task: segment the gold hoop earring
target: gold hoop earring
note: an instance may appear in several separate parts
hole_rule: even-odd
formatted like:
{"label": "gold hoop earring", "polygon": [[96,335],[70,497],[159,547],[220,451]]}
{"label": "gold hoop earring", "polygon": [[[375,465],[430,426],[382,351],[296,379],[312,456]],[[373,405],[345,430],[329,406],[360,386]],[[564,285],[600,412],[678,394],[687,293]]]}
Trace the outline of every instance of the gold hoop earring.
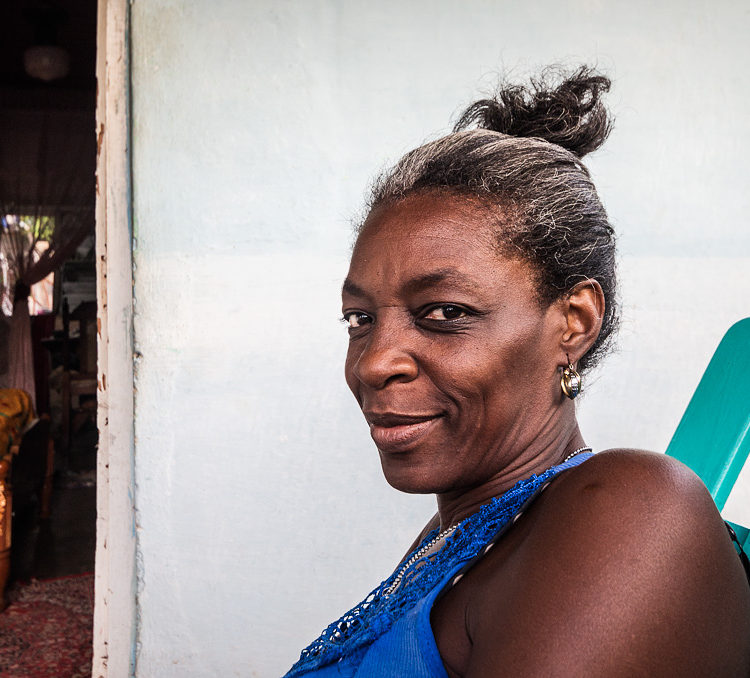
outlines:
{"label": "gold hoop earring", "polygon": [[580,375],[575,369],[570,361],[568,366],[562,369],[561,384],[561,388],[564,395],[571,400],[576,398],[582,390],[582,379]]}

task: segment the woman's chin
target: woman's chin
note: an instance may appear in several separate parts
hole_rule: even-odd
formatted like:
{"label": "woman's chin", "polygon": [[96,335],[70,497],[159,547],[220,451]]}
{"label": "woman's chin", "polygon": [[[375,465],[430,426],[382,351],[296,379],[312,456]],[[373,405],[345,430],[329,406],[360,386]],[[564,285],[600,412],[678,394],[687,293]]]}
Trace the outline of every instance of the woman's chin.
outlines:
{"label": "woman's chin", "polygon": [[450,483],[443,472],[433,467],[426,468],[420,464],[410,463],[402,458],[396,459],[381,452],[381,465],[386,480],[393,488],[402,492],[414,494],[434,494],[450,490]]}

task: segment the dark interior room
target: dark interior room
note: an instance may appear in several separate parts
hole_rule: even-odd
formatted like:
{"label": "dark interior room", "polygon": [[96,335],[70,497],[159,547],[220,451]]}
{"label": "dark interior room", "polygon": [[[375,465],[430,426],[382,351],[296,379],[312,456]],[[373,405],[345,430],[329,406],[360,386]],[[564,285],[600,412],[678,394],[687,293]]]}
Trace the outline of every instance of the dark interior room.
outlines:
{"label": "dark interior room", "polygon": [[[4,33],[0,64],[0,431],[0,610],[0,624],[9,619],[31,583],[93,573],[96,523],[97,373],[96,355],[97,317],[94,218],[96,186],[96,51],[97,7],[96,0],[25,1],[0,3],[0,24]],[[22,632],[2,626],[0,646],[0,670],[9,652],[29,651]],[[1,675],[28,675],[20,671]]]}

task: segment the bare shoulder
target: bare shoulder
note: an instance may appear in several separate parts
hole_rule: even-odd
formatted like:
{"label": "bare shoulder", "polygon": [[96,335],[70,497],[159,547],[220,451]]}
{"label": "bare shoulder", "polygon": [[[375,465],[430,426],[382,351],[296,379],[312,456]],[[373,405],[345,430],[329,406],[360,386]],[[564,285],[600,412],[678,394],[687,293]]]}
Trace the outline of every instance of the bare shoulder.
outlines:
{"label": "bare shoulder", "polygon": [[[750,672],[750,586],[711,497],[699,479],[686,466],[664,455],[618,448],[601,453],[556,479],[519,523],[514,545],[485,565],[484,590],[473,608],[472,636],[476,671],[466,675],[495,675],[484,671],[496,660],[518,669],[513,675],[551,675],[748,676]],[[491,630],[496,622],[514,629],[499,642]]]}
{"label": "bare shoulder", "polygon": [[601,452],[571,471],[561,475],[559,481],[552,485],[550,508],[554,510],[573,511],[572,520],[578,511],[589,509],[606,509],[598,514],[601,521],[615,515],[619,520],[632,512],[632,519],[640,519],[645,509],[650,513],[658,510],[660,521],[675,511],[679,511],[682,523],[701,518],[720,522],[719,514],[709,494],[701,481],[688,467],[671,457],[643,450],[620,448]]}
{"label": "bare shoulder", "polygon": [[559,481],[551,485],[544,503],[540,503],[534,532],[548,544],[565,552],[574,541],[587,547],[576,556],[570,553],[571,563],[585,568],[585,562],[596,558],[618,564],[619,580],[632,584],[640,576],[644,585],[668,587],[677,579],[683,587],[683,598],[691,592],[714,587],[705,572],[737,584],[735,600],[744,606],[750,619],[750,588],[723,521],[707,489],[697,475],[682,463],[666,455],[631,449],[613,449],[598,454],[582,465],[560,476]]}
{"label": "bare shoulder", "polygon": [[534,530],[527,543],[529,549],[535,548],[537,537],[552,547],[566,548],[573,534],[588,545],[586,552],[590,558],[609,549],[617,549],[624,557],[630,547],[644,560],[690,555],[691,562],[702,556],[715,560],[716,554],[733,555],[723,521],[703,483],[691,470],[678,461],[665,455],[630,449],[613,449],[598,454],[580,466],[562,474],[550,486],[540,501],[534,516]]}

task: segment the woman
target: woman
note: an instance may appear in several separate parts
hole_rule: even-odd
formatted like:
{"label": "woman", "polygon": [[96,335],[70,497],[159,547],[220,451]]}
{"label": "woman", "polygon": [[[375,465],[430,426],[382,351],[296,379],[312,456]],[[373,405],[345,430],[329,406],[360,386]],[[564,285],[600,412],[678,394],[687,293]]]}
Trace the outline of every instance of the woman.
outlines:
{"label": "woman", "polygon": [[574,402],[584,373],[603,355],[616,324],[615,244],[612,230],[581,157],[600,146],[611,128],[600,98],[610,82],[583,67],[552,88],[541,80],[528,89],[509,87],[468,109],[452,134],[411,151],[375,186],[370,212],[360,230],[343,290],[343,316],[351,333],[345,377],[368,422],[388,483],[405,492],[436,493],[438,511],[393,574],[309,646],[287,676],[463,676],[750,676],[750,587],[711,497],[689,469],[662,455],[618,448],[592,456],[577,425]]}

